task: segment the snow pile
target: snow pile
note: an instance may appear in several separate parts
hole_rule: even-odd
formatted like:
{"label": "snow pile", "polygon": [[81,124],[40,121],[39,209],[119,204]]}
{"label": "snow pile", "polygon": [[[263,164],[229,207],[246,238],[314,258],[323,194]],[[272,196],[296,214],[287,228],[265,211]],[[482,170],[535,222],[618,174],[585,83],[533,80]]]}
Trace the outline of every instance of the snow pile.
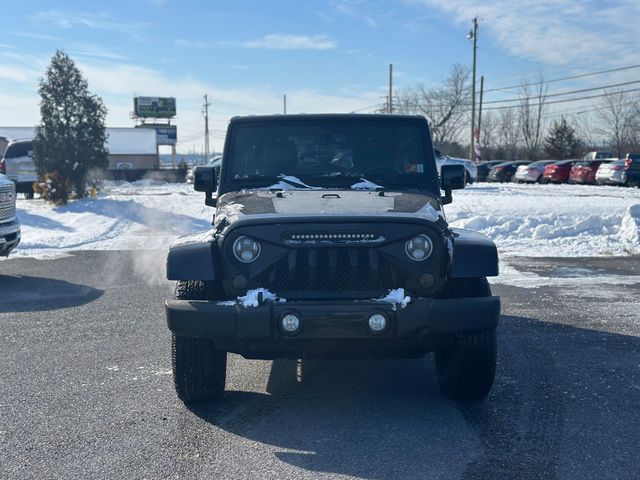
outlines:
{"label": "snow pile", "polygon": [[415,212],[415,214],[435,223],[441,214],[441,212],[437,210],[429,203],[425,204],[425,205]]}
{"label": "snow pile", "polygon": [[306,184],[301,180],[299,178],[292,176],[281,175],[279,182],[266,188],[269,190],[285,190],[314,189],[318,189],[321,187],[313,187]]}
{"label": "snow pile", "polygon": [[11,256],[45,258],[76,250],[165,250],[178,236],[210,230],[213,209],[204,205],[202,194],[194,191],[192,186],[184,184],[150,183],[122,183],[108,182],[98,197],[72,201],[68,205],[57,207],[38,199],[28,200],[17,198],[17,216],[21,222],[22,236],[21,243]]}
{"label": "snow pile", "polygon": [[372,191],[385,188],[381,186],[367,180],[361,180],[363,181],[353,184],[350,188],[354,190],[374,190]]}
{"label": "snow pile", "polygon": [[622,220],[622,223],[619,232],[620,239],[629,246],[640,249],[640,204],[635,204],[628,207],[626,212]]}
{"label": "snow pile", "polygon": [[473,229],[481,232],[496,242],[501,254],[509,256],[579,256],[628,255],[628,244],[640,245],[633,237],[637,231],[638,211],[635,206],[640,200],[640,191],[636,189],[573,185],[481,185],[472,186],[454,194],[454,203],[447,207],[447,220],[452,227]]}
{"label": "snow pile", "polygon": [[403,288],[397,288],[399,289],[390,290],[388,294],[384,298],[374,299],[378,301],[392,304],[392,310],[396,310],[398,304],[404,309],[411,301],[411,296],[405,296],[405,292]]}
{"label": "snow pile", "polygon": [[286,299],[282,298],[278,298],[275,294],[264,288],[257,288],[259,289],[248,290],[244,296],[240,296],[235,300],[220,301],[215,303],[221,306],[234,306],[238,304],[246,308],[251,308],[260,306],[259,297],[261,293],[263,302],[270,301],[281,303],[286,303]]}

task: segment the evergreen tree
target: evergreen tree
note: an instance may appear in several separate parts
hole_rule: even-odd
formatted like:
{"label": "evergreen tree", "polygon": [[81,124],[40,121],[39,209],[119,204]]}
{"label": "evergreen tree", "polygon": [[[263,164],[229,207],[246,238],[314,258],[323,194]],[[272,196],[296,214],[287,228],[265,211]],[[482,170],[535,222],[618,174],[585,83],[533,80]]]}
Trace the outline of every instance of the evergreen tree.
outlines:
{"label": "evergreen tree", "polygon": [[40,178],[40,190],[44,197],[57,203],[66,203],[73,190],[77,199],[85,196],[87,175],[92,169],[105,169],[108,163],[105,145],[106,136],[105,125],[106,109],[100,97],[90,94],[87,83],[71,58],[62,51],[57,51],[53,57],[44,77],[40,80],[39,92],[41,99],[41,121],[37,128],[36,136],[34,140],[34,158]]}
{"label": "evergreen tree", "polygon": [[562,117],[560,121],[555,121],[549,131],[545,138],[544,145],[545,153],[548,158],[561,160],[571,158],[576,158],[580,155],[581,149],[581,143],[576,135],[575,129]]}

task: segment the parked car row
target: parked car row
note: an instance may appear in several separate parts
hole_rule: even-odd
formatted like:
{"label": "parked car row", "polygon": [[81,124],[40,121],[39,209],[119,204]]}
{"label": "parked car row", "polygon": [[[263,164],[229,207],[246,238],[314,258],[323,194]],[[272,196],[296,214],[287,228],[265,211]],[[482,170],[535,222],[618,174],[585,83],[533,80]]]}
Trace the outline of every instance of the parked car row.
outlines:
{"label": "parked car row", "polygon": [[629,153],[624,159],[610,158],[602,158],[601,154],[610,152],[591,152],[581,159],[573,159],[557,161],[551,160],[542,160],[534,162],[523,160],[503,162],[498,161],[484,162],[478,165],[477,181],[531,183],[565,183],[640,186],[640,153]]}

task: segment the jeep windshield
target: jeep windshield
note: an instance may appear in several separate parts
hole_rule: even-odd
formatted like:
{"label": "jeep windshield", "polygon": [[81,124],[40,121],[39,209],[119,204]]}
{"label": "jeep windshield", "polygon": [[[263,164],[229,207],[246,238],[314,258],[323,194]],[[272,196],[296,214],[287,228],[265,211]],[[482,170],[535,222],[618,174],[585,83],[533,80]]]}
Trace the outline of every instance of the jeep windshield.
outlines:
{"label": "jeep windshield", "polygon": [[308,121],[298,119],[289,123],[285,120],[239,124],[233,128],[229,148],[228,170],[224,173],[229,183],[244,188],[263,188],[272,186],[284,178],[287,185],[300,181],[305,187],[338,188],[347,188],[362,181],[369,182],[384,188],[401,186],[422,189],[437,189],[437,175],[432,159],[425,154],[426,133],[424,123],[413,121],[402,121],[391,118],[371,121],[365,119]]}

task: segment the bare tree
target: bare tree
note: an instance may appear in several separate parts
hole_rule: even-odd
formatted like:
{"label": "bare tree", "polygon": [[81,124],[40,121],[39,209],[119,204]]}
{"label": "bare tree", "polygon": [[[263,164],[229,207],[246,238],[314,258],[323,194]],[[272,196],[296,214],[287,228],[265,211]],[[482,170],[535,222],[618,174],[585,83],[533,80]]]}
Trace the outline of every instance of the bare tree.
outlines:
{"label": "bare tree", "polygon": [[515,107],[508,108],[499,110],[497,141],[498,147],[497,156],[501,157],[506,160],[515,160],[520,142],[520,131],[518,127],[518,116]]}
{"label": "bare tree", "polygon": [[528,82],[525,78],[520,88],[518,112],[518,122],[524,146],[524,152],[528,159],[535,160],[539,158],[545,130],[543,113],[545,109],[545,105],[548,88],[542,76],[535,82]]}
{"label": "bare tree", "polygon": [[583,113],[573,115],[573,122],[584,149],[595,149],[603,142],[599,141],[598,130],[596,126],[596,122],[593,116]]}
{"label": "bare tree", "polygon": [[494,112],[487,112],[482,116],[482,120],[480,132],[480,144],[482,148],[492,148],[496,146],[497,142],[497,136],[499,128],[499,122]]}
{"label": "bare tree", "polygon": [[634,147],[637,142],[634,135],[638,132],[637,117],[640,107],[640,102],[638,97],[623,91],[605,91],[605,95],[601,100],[597,109],[597,116],[600,121],[600,126],[597,131],[606,137],[610,144],[614,149],[618,157],[622,157],[628,149]]}
{"label": "bare tree", "polygon": [[466,116],[466,111],[470,93],[469,76],[469,70],[466,66],[459,64],[453,64],[448,75],[439,85],[429,88],[422,85],[412,88],[407,88],[399,92],[397,99],[398,112],[420,114],[425,116],[429,122],[434,142],[440,144],[454,141],[458,139],[459,135],[467,125]]}

